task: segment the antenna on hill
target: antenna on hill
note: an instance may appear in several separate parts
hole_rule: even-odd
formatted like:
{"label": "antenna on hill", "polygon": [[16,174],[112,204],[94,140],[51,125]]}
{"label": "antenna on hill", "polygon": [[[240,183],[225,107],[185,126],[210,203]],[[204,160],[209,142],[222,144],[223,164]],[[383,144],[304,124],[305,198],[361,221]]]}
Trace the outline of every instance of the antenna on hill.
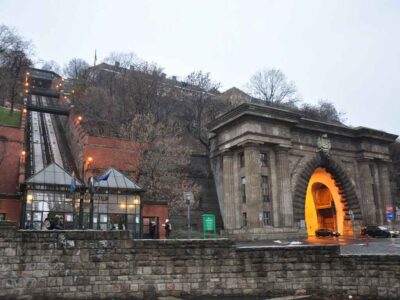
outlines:
{"label": "antenna on hill", "polygon": [[96,66],[97,60],[97,49],[95,49],[94,62],[94,66]]}

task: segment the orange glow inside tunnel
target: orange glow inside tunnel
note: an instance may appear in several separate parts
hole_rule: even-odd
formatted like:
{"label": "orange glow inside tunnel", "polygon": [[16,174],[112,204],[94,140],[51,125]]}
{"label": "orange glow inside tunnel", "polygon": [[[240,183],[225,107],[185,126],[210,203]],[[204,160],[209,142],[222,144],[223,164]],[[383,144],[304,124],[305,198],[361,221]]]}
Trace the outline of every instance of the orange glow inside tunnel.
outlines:
{"label": "orange glow inside tunnel", "polygon": [[317,186],[325,186],[329,191],[332,197],[332,200],[334,203],[336,211],[336,215],[333,215],[335,226],[335,230],[339,231],[343,236],[344,232],[348,233],[348,230],[344,230],[345,224],[345,213],[343,209],[343,204],[341,201],[342,197],[339,193],[339,189],[336,185],[334,180],[329,172],[322,168],[317,168],[312,175],[309,181],[306,194],[305,207],[305,219],[307,228],[307,232],[308,236],[315,236],[315,231],[320,228],[319,222],[319,218],[316,205],[316,200],[317,194],[315,190]]}

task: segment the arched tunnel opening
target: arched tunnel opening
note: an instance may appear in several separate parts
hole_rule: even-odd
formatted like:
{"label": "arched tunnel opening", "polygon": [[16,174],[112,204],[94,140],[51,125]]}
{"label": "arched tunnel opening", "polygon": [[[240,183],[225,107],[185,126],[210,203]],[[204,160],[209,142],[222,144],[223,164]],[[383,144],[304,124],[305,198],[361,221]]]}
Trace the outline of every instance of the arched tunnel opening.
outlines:
{"label": "arched tunnel opening", "polygon": [[346,220],[346,200],[337,185],[331,173],[329,173],[325,168],[317,167],[313,173],[308,183],[305,202],[305,218],[308,236],[315,236],[318,229],[329,229],[333,231],[338,231],[341,235],[348,236],[352,236],[352,226],[351,221]]}

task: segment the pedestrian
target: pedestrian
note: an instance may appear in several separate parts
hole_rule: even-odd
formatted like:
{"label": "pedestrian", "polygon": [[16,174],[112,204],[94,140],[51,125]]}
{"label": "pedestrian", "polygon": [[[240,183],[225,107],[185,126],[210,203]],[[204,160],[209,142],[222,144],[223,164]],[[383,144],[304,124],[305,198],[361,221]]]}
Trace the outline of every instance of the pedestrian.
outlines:
{"label": "pedestrian", "polygon": [[151,240],[152,239],[156,238],[155,237],[156,229],[156,224],[153,220],[152,222],[151,220],[149,230]]}
{"label": "pedestrian", "polygon": [[58,223],[59,216],[57,215],[55,215],[52,219],[51,217],[50,223],[50,227],[47,229],[52,230],[56,229],[56,226]]}
{"label": "pedestrian", "polygon": [[55,229],[64,229],[64,223],[63,216],[59,216],[58,222],[55,227]]}
{"label": "pedestrian", "polygon": [[46,218],[43,223],[42,230],[49,230],[50,228],[50,222],[48,218]]}
{"label": "pedestrian", "polygon": [[166,219],[165,222],[164,227],[165,231],[165,235],[167,239],[169,239],[171,230],[172,230],[172,227],[170,223],[169,224],[169,219]]}

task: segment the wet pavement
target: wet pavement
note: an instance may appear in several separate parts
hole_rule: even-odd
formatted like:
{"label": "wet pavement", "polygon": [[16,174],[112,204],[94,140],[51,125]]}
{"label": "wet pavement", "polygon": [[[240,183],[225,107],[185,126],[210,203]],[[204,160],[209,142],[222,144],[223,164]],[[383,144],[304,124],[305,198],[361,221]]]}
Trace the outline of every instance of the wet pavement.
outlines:
{"label": "wet pavement", "polygon": [[400,255],[400,238],[369,238],[367,239],[359,237],[317,237],[311,237],[303,240],[277,240],[263,241],[243,242],[239,242],[236,244],[238,248],[251,248],[278,247],[285,246],[292,247],[308,245],[310,246],[315,245],[339,245],[342,256],[343,255]]}

